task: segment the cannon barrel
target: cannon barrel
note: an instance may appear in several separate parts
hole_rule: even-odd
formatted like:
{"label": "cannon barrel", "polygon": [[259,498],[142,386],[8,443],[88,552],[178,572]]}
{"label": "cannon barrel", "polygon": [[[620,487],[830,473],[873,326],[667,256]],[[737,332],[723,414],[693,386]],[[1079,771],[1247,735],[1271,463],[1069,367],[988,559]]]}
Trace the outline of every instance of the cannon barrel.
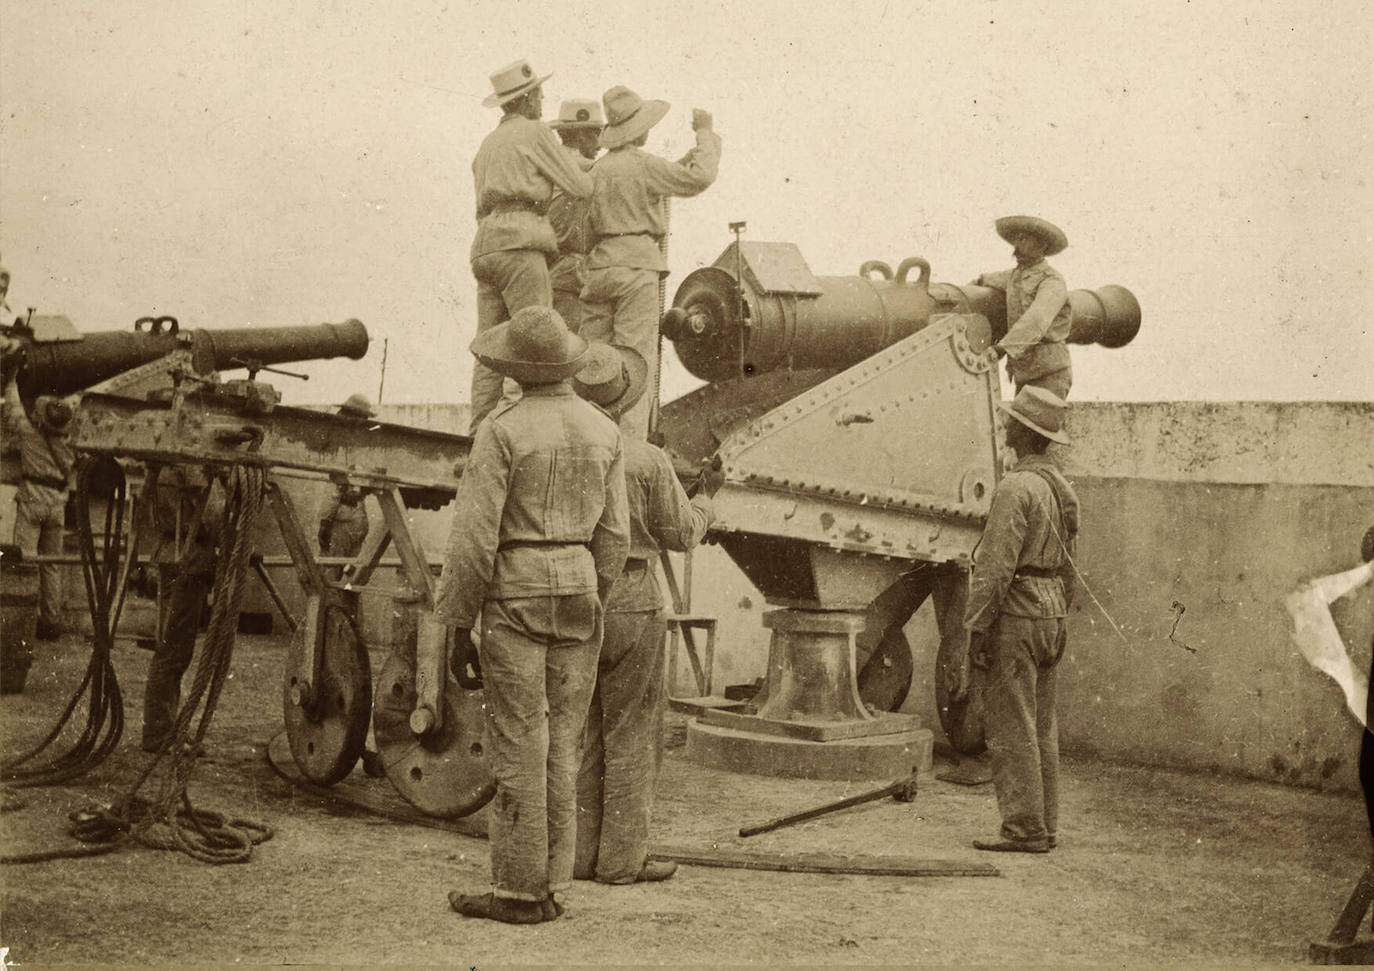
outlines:
{"label": "cannon barrel", "polygon": [[370,342],[365,326],[357,320],[302,326],[180,330],[171,318],[162,318],[144,327],[142,321],[131,331],[104,331],[75,334],[75,339],[44,340],[35,331],[13,330],[9,335],[25,342],[25,361],[18,374],[20,394],[27,400],[39,395],[65,395],[84,389],[183,348],[190,348],[194,369],[202,374],[248,366],[254,367],[334,357],[363,358]]}
{"label": "cannon barrel", "polygon": [[[857,276],[814,277],[795,244],[747,241],[729,246],[713,265],[690,273],[684,280],[662,322],[663,335],[673,341],[680,361],[698,378],[713,381],[789,368],[847,368],[925,327],[933,316],[945,313],[978,313],[988,319],[993,341],[1007,332],[1004,292],[978,285],[930,284],[930,263],[917,257],[901,261],[895,272],[886,264],[874,260],[862,265]],[[1140,327],[1140,306],[1128,289],[1115,285],[1069,293],[1073,319],[1069,342],[1116,348],[1128,344]]]}

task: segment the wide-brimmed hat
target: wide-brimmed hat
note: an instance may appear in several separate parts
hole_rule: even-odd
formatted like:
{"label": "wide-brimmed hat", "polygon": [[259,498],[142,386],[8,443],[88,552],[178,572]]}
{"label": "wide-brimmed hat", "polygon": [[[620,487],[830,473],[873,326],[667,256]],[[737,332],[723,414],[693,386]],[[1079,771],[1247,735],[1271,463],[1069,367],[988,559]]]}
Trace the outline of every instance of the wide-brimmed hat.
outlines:
{"label": "wide-brimmed hat", "polygon": [[338,414],[366,418],[374,417],[378,412],[368,397],[360,393],[354,393],[338,406]]}
{"label": "wide-brimmed hat", "polygon": [[601,105],[593,99],[569,99],[563,101],[560,106],[558,117],[549,123],[549,127],[555,130],[600,129],[605,126]]}
{"label": "wide-brimmed hat", "polygon": [[625,86],[615,86],[604,93],[603,100],[606,111],[607,125],[600,135],[600,144],[603,148],[612,149],[633,141],[645,134],[666,115],[670,107],[669,102],[658,100],[645,100]]}
{"label": "wide-brimmed hat", "polygon": [[527,60],[520,59],[491,74],[490,78],[494,93],[486,97],[483,102],[484,107],[496,107],[504,104],[539,86],[550,77],[552,73],[541,76],[536,75]]}
{"label": "wide-brimmed hat", "polygon": [[74,415],[71,405],[63,399],[51,396],[41,396],[36,399],[34,406],[35,413],[44,427],[54,431],[64,430],[70,423]]}
{"label": "wide-brimmed hat", "polygon": [[995,223],[997,233],[1006,241],[1014,244],[1013,237],[1018,234],[1027,233],[1038,237],[1045,243],[1047,256],[1054,255],[1065,249],[1068,245],[1067,237],[1060,229],[1043,219],[1032,216],[1017,215],[998,218]]}
{"label": "wide-brimmed hat", "polygon": [[479,334],[471,343],[470,350],[484,365],[523,384],[540,384],[557,382],[571,377],[579,371],[585,362],[588,345],[585,339],[569,331],[562,317],[550,307],[532,306],[520,309],[507,321]]}
{"label": "wide-brimmed hat", "polygon": [[573,388],[583,398],[597,405],[614,418],[619,418],[637,403],[646,389],[648,366],[643,356],[633,348],[594,341],[589,348],[583,367],[572,379]]}
{"label": "wide-brimmed hat", "polygon": [[1063,419],[1068,407],[1067,402],[1051,392],[1033,385],[1024,385],[1011,403],[999,402],[999,407],[1022,424],[1052,441],[1066,445],[1070,444],[1069,438],[1062,430]]}

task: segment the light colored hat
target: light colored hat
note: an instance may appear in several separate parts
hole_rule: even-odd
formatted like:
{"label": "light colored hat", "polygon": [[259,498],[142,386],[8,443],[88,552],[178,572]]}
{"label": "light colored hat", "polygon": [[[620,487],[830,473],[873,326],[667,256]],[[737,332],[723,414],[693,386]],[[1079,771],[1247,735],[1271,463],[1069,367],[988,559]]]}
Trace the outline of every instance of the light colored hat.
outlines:
{"label": "light colored hat", "polygon": [[550,307],[531,306],[517,310],[510,320],[482,332],[471,343],[470,350],[485,366],[522,384],[547,384],[570,378],[583,367],[588,348],[586,340],[568,330],[563,318]]}
{"label": "light colored hat", "polygon": [[591,342],[583,368],[571,379],[574,390],[583,398],[597,405],[613,418],[618,418],[635,405],[643,395],[647,385],[648,365],[642,355],[633,348],[601,342]]}
{"label": "light colored hat", "polygon": [[1033,385],[1024,385],[1010,404],[999,402],[999,407],[1022,424],[1052,441],[1066,445],[1071,444],[1068,436],[1061,430],[1064,416],[1069,406],[1064,400],[1051,392]]}
{"label": "light colored hat", "polygon": [[554,130],[599,129],[605,126],[600,104],[591,99],[569,99],[561,103],[558,117],[548,124]]}
{"label": "light colored hat", "polygon": [[669,102],[658,100],[645,100],[625,86],[616,86],[605,92],[603,98],[608,122],[600,137],[600,144],[603,148],[612,149],[633,141],[645,134],[666,115],[670,107]]}
{"label": "light colored hat", "polygon": [[35,401],[34,410],[40,422],[45,428],[55,431],[63,431],[70,423],[74,414],[71,405],[63,399],[51,396],[40,396]]}
{"label": "light colored hat", "polygon": [[368,397],[360,393],[354,393],[338,406],[338,414],[367,418],[373,417],[378,413]]}
{"label": "light colored hat", "polygon": [[1067,237],[1062,231],[1048,221],[1032,216],[1010,216],[997,219],[995,225],[997,233],[1006,241],[1014,244],[1012,237],[1018,234],[1027,233],[1039,237],[1046,244],[1046,255],[1054,255],[1065,249],[1068,245]]}
{"label": "light colored hat", "polygon": [[527,60],[520,59],[489,75],[495,93],[486,97],[483,102],[484,107],[496,107],[504,104],[539,86],[553,74],[537,77]]}

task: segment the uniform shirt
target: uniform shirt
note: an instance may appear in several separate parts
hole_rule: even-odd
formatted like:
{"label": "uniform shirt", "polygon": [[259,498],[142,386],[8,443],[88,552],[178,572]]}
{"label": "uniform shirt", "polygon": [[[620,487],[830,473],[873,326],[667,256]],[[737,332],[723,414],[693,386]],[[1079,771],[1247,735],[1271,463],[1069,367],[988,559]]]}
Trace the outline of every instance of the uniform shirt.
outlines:
{"label": "uniform shirt", "polygon": [[[558,259],[550,269],[550,280],[553,289],[576,293],[582,289],[581,268],[591,243],[588,222],[589,198],[578,198],[560,190],[555,192],[548,210],[548,217],[556,236],[558,249]],[[584,171],[589,170],[593,163],[571,147],[563,145],[563,149],[570,159]]]}
{"label": "uniform shirt", "polygon": [[1019,380],[1024,381],[1071,366],[1066,342],[1070,331],[1072,316],[1065,279],[1046,261],[1042,259],[1033,265],[980,276],[979,284],[1003,290],[1006,295],[1006,318],[1009,330],[997,344],[1010,357],[1012,374]]}
{"label": "uniform shirt", "polygon": [[567,150],[545,124],[519,115],[507,115],[482,143],[472,164],[478,225],[470,253],[471,259],[502,250],[533,249],[555,255],[558,247],[554,231],[544,214],[556,188],[576,198],[586,198],[592,191],[592,178],[568,157]]}
{"label": "uniform shirt", "polygon": [[[1078,498],[1048,457],[1031,454],[1004,477],[994,493],[982,538],[976,550],[965,620],[971,632],[982,633],[993,627],[999,614],[1036,618],[1066,616],[1068,603],[1065,595],[1073,576],[1070,558],[1073,554],[1078,521]],[[1046,470],[1058,480],[1068,508],[1063,512],[1069,533],[1062,545],[1059,536],[1065,527],[1052,488],[1036,469]],[[1039,572],[1052,570],[1056,576],[1020,576],[1016,571],[1027,566]]]}
{"label": "uniform shirt", "polygon": [[606,612],[655,611],[664,606],[655,568],[659,553],[663,549],[684,552],[698,545],[714,518],[711,499],[701,493],[688,499],[666,454],[660,449],[642,440],[629,438],[624,443],[630,535],[629,561],[607,599]]}
{"label": "uniform shirt", "polygon": [[320,509],[319,520],[321,530],[328,528],[328,548],[320,551],[326,555],[355,556],[360,550],[369,530],[369,518],[362,493],[350,487],[336,488],[326,498]]}
{"label": "uniform shirt", "polygon": [[629,543],[625,471],[620,432],[614,422],[575,394],[567,381],[550,385],[526,386],[519,401],[504,401],[479,425],[454,499],[454,517],[436,604],[436,614],[450,626],[471,629],[483,601],[607,591],[623,569]]}
{"label": "uniform shirt", "polygon": [[695,196],[713,183],[717,175],[722,139],[709,129],[698,130],[696,147],[675,164],[630,145],[611,150],[593,165],[591,172],[596,184],[590,207],[590,227],[596,242],[586,261],[587,268],[622,267],[667,272],[657,241],[668,231],[662,201],[667,196]]}
{"label": "uniform shirt", "polygon": [[44,432],[30,420],[17,396],[11,395],[3,403],[3,431],[6,449],[17,447],[20,459],[22,479],[15,496],[18,502],[49,505],[64,503],[66,486],[59,488],[47,483],[66,481],[75,461],[75,452],[69,436],[65,433]]}

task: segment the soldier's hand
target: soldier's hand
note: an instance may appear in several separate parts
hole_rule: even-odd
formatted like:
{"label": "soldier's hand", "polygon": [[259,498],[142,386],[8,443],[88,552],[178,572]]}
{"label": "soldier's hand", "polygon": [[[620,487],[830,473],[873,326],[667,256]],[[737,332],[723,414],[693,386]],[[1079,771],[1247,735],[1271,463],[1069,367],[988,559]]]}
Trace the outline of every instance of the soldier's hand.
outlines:
{"label": "soldier's hand", "polygon": [[964,700],[968,693],[970,681],[969,658],[965,655],[949,667],[946,672],[946,680],[949,703],[956,704]]}
{"label": "soldier's hand", "polygon": [[458,683],[465,689],[472,690],[482,687],[482,673],[479,655],[476,646],[473,641],[471,629],[455,628],[452,632],[452,645],[449,655],[449,663],[450,671]]}
{"label": "soldier's hand", "polygon": [[6,386],[12,380],[22,366],[27,356],[27,350],[25,344],[18,339],[5,337],[0,339],[0,378]]}
{"label": "soldier's hand", "polygon": [[990,652],[990,638],[986,632],[970,634],[969,659],[971,665],[982,670],[987,670],[990,666],[991,661]]}
{"label": "soldier's hand", "polygon": [[713,497],[725,483],[725,475],[719,455],[715,455],[709,460],[703,460],[700,476],[701,490],[709,497]]}
{"label": "soldier's hand", "polygon": [[692,114],[692,127],[694,131],[704,130],[711,130],[713,127],[713,116],[708,112],[698,108],[694,108]]}

